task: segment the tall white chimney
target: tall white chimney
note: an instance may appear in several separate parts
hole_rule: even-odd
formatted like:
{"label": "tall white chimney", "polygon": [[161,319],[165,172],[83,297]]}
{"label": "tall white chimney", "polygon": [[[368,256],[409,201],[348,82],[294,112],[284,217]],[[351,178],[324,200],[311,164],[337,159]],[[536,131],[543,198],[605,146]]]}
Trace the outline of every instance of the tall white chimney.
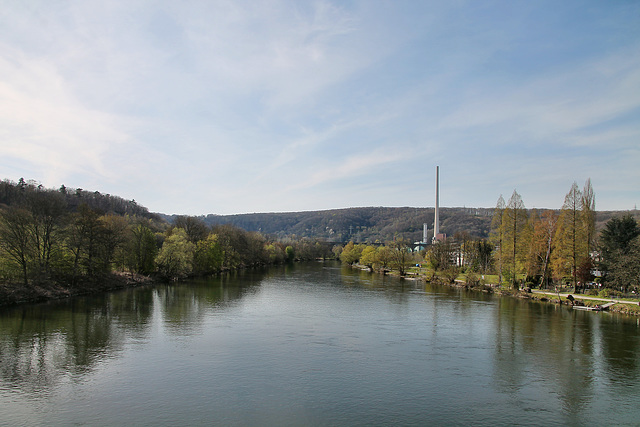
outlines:
{"label": "tall white chimney", "polygon": [[428,243],[428,225],[427,223],[423,223],[423,237],[422,242],[426,244]]}
{"label": "tall white chimney", "polygon": [[435,205],[434,228],[434,241],[436,241],[438,237],[439,231],[439,166],[436,166],[436,198]]}

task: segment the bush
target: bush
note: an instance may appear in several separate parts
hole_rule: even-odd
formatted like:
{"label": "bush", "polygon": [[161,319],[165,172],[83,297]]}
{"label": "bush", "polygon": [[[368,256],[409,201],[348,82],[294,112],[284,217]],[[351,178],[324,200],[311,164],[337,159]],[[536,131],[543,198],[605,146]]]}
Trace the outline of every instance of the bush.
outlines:
{"label": "bush", "polygon": [[459,269],[458,267],[454,267],[452,266],[443,271],[443,276],[447,279],[449,284],[451,284],[455,283],[455,281],[459,274]]}
{"label": "bush", "polygon": [[480,285],[480,277],[477,273],[473,272],[469,272],[466,277],[466,283],[467,285],[472,287],[476,287]]}
{"label": "bush", "polygon": [[604,297],[607,298],[611,295],[611,291],[609,289],[605,288],[603,289],[596,294],[600,297]]}

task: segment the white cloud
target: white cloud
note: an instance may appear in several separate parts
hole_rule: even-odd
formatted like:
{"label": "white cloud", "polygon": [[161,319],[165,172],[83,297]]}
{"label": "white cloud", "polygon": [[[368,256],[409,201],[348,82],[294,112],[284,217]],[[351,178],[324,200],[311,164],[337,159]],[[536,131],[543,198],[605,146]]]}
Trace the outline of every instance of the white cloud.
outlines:
{"label": "white cloud", "polygon": [[[640,48],[627,19],[610,7],[601,9],[617,25],[593,26],[591,22],[568,29],[542,5],[517,8],[469,3],[445,4],[311,1],[217,1],[130,1],[8,4],[0,13],[0,168],[53,185],[78,185],[146,201],[152,209],[198,213],[261,209],[278,210],[283,205],[302,210],[309,204],[335,206],[338,200],[360,204],[379,195],[382,200],[413,200],[410,192],[421,191],[420,182],[430,181],[435,162],[455,172],[450,178],[460,198],[450,202],[462,205],[484,192],[493,204],[503,184],[540,181],[547,187],[552,180],[580,180],[584,165],[593,166],[603,155],[602,144],[608,144],[607,164],[594,180],[603,179],[607,168],[620,172],[624,187],[635,178],[622,161],[640,160],[633,148],[639,133],[637,112],[640,102]],[[384,177],[374,172],[400,163],[407,172]],[[584,29],[593,27],[605,31],[594,48]],[[608,35],[619,28],[631,35],[622,42]],[[562,5],[559,16],[572,16],[570,5]],[[364,182],[380,191],[362,191]],[[537,30],[551,21],[547,34]]]}
{"label": "white cloud", "polygon": [[131,142],[130,138],[114,125],[115,117],[99,111],[87,109],[75,99],[67,83],[58,72],[55,66],[43,60],[30,58],[14,51],[4,44],[0,49],[4,53],[0,58],[0,126],[3,142],[0,146],[0,153],[4,159],[26,159],[31,165],[32,172],[42,174],[47,184],[53,184],[72,173],[82,172],[91,175],[99,175],[108,179],[110,172],[101,160],[112,145]]}

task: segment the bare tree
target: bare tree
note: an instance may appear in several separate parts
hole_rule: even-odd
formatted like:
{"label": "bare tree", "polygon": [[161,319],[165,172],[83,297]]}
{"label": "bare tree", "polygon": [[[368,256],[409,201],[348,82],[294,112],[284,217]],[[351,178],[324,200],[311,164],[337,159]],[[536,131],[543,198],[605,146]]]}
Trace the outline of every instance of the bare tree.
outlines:
{"label": "bare tree", "polygon": [[29,277],[28,272],[30,261],[33,255],[31,241],[31,225],[30,214],[26,209],[15,207],[10,207],[0,213],[1,218],[0,225],[0,246],[19,267],[22,272],[24,285],[27,286]]}

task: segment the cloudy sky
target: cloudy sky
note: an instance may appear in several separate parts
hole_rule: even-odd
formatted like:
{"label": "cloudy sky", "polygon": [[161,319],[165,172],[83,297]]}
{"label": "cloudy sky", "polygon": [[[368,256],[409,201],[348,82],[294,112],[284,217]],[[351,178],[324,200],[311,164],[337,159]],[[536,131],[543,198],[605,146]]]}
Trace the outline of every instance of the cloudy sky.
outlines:
{"label": "cloudy sky", "polygon": [[440,166],[441,206],[493,207],[501,193],[507,200],[516,189],[528,208],[560,208],[574,180],[581,187],[591,177],[598,210],[631,209],[640,202],[640,1],[517,1],[334,1],[150,0],[102,1],[0,0],[0,179],[33,179],[52,189],[64,185],[134,199],[154,212],[192,214],[319,210],[359,206],[434,206],[436,165]]}

